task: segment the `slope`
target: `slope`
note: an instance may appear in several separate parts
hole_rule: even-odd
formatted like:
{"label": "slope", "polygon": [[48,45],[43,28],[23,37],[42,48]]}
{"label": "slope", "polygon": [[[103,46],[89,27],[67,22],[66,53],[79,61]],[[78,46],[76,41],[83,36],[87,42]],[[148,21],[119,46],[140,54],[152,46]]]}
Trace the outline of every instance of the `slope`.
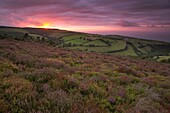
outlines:
{"label": "slope", "polygon": [[169,97],[170,93],[170,64],[164,64],[125,57],[96,53],[84,52],[50,46],[46,43],[25,40],[25,41],[10,39],[0,39],[0,108],[0,112],[11,112],[15,113],[20,112],[36,112],[77,113],[90,112],[97,113],[128,112],[132,113],[137,112],[148,112],[153,113],[160,112],[169,113],[170,99]]}

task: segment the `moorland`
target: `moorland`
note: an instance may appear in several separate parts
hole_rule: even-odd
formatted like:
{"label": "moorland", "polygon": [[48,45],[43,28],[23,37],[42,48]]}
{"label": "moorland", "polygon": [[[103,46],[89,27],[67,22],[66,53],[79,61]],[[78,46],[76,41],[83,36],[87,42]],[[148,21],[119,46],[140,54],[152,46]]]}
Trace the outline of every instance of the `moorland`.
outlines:
{"label": "moorland", "polygon": [[129,37],[114,35],[102,35],[82,33],[55,29],[18,28],[1,27],[0,32],[0,108],[0,112],[5,113],[42,113],[114,113],[170,113],[170,64],[168,64],[169,59],[170,47],[168,42],[164,42],[149,40],[138,39]]}

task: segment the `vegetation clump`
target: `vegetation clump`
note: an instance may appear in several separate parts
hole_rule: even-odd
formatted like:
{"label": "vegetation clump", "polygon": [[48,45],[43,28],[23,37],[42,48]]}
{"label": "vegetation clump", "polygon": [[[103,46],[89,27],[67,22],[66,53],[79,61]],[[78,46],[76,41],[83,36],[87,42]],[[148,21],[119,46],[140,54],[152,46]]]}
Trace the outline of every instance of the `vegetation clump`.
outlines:
{"label": "vegetation clump", "polygon": [[127,57],[96,53],[84,52],[62,48],[59,48],[51,46],[47,43],[43,43],[38,41],[24,41],[12,39],[0,39],[0,108],[0,112],[8,113],[9,112],[15,113],[22,112],[20,113],[29,112],[44,112],[67,113],[114,113],[124,113],[147,112],[152,113],[161,112],[168,113],[170,104],[170,87],[169,83],[170,79],[170,65],[166,64]]}

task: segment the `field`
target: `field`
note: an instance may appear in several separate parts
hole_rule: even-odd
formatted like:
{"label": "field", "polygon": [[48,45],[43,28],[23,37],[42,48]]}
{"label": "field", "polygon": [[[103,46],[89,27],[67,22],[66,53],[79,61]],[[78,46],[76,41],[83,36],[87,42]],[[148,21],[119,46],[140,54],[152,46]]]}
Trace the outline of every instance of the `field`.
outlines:
{"label": "field", "polygon": [[27,33],[29,32],[27,31],[22,29],[16,28],[2,28],[1,27],[0,32],[6,32],[7,33],[14,32]]}
{"label": "field", "polygon": [[69,44],[69,43],[73,45],[79,45],[84,43],[88,41],[81,39],[78,38],[78,39],[69,40],[64,43],[68,44]]}
{"label": "field", "polygon": [[164,62],[165,61],[170,60],[170,56],[159,56],[154,58],[156,59],[156,60],[160,62]]}
{"label": "field", "polygon": [[79,34],[78,35],[74,35],[62,37],[62,40],[66,41],[70,41],[76,39],[80,39],[81,37],[85,37],[85,35]]}
{"label": "field", "polygon": [[92,45],[97,46],[106,46],[108,45],[103,42],[99,40],[93,40],[95,41],[90,41],[88,42],[83,44],[83,46],[88,46]]}
{"label": "field", "polygon": [[125,56],[137,56],[137,55],[132,46],[130,45],[128,45],[127,48],[127,50],[119,52],[112,53],[115,54]]}
{"label": "field", "polygon": [[[156,41],[152,40],[138,39],[130,37],[114,35],[103,35],[93,34],[74,32],[56,29],[46,29],[26,28],[18,28],[4,27],[0,27],[0,37],[5,38],[10,37],[19,40],[25,40],[23,39],[41,41],[57,47],[59,47],[76,50],[80,51],[93,52],[103,53],[110,54],[115,54],[123,56],[130,56],[137,57],[142,59],[153,60],[154,60],[159,62],[163,60],[158,60],[165,56],[169,57],[170,49],[170,43],[166,42]],[[169,63],[168,59],[166,63]]]}
{"label": "field", "polygon": [[[105,54],[101,53],[77,51],[66,48],[59,48],[52,44],[48,44],[48,40],[43,41],[31,40],[27,39],[21,40],[10,38],[3,38],[0,39],[0,112],[3,113],[46,113],[144,113],[170,113],[170,99],[170,64],[154,62],[155,61],[148,61],[135,58],[113,55],[110,53]],[[128,48],[126,48],[127,53],[119,52],[119,54],[134,54],[133,47],[127,43]]]}
{"label": "field", "polygon": [[102,52],[100,53],[114,52],[115,51],[124,49],[126,47],[126,43],[123,41],[117,41],[117,43],[112,43],[112,45],[108,47],[105,45],[105,47],[99,47],[104,45],[103,44],[99,46],[99,43],[97,47],[95,46],[97,45],[91,46],[93,47],[89,46],[83,46],[85,45],[81,46],[77,46],[71,47],[71,49],[82,50],[84,50],[92,52]]}

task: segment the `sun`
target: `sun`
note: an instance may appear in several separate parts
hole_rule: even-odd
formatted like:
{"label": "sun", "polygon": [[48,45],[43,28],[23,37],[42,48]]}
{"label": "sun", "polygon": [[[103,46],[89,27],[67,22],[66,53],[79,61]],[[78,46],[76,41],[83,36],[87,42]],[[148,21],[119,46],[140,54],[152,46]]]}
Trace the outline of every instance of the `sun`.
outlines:
{"label": "sun", "polygon": [[41,28],[49,28],[50,27],[49,23],[43,23],[42,26],[38,26]]}

